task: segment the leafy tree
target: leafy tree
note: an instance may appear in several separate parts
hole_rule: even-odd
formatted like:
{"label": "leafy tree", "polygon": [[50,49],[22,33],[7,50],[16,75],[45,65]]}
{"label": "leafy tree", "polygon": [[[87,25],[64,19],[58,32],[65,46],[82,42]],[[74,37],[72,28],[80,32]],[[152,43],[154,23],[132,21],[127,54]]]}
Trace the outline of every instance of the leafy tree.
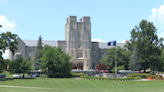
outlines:
{"label": "leafy tree", "polygon": [[10,65],[11,61],[10,59],[3,59],[1,65],[2,63],[2,67],[0,67],[4,70],[7,70],[7,66]]}
{"label": "leafy tree", "polygon": [[[164,64],[164,49],[162,49],[162,60],[163,64]],[[164,72],[164,65],[163,67],[162,71],[163,70]]]}
{"label": "leafy tree", "polygon": [[105,64],[100,64],[102,63],[98,64],[97,63],[96,69],[101,70],[108,70],[109,69],[107,65]]}
{"label": "leafy tree", "polygon": [[[123,66],[118,66],[117,69],[117,74],[119,70],[125,70],[124,66],[122,65]],[[112,71],[114,74],[115,70],[115,67],[113,67]]]}
{"label": "leafy tree", "polygon": [[153,74],[154,74],[154,71],[162,71],[163,69],[164,64],[162,58],[162,49],[161,49],[154,45],[152,49],[152,53],[153,53],[150,57],[150,68]]}
{"label": "leafy tree", "polygon": [[31,64],[28,60],[27,62],[27,58],[22,59],[24,58],[19,58],[17,59],[12,61],[12,63],[10,65],[10,72],[13,73],[23,73],[23,77],[24,79],[24,74],[28,72],[30,69],[31,71]]}
{"label": "leafy tree", "polygon": [[135,27],[131,32],[131,39],[128,41],[126,41],[126,46],[124,47],[126,47],[130,50],[132,51],[135,45],[136,46],[138,47],[139,59],[140,63],[141,61],[141,66],[145,73],[145,70],[149,68],[150,66],[154,66],[154,63],[158,61],[157,58],[158,57],[157,54],[158,53],[160,48],[163,48],[163,44],[162,43],[163,39],[162,38],[158,39],[158,37],[156,33],[157,33],[157,29],[156,28],[153,24],[154,23],[149,22],[146,20],[142,20],[139,25],[139,27],[135,26]]}
{"label": "leafy tree", "polygon": [[22,73],[20,66],[21,68],[21,64],[23,60],[22,58],[18,58],[18,59],[12,61],[10,65],[10,72],[13,73]]}
{"label": "leafy tree", "polygon": [[28,71],[32,69],[31,64],[31,62],[26,59],[28,58],[24,58],[21,63],[21,64],[20,68],[22,73],[23,73],[23,77],[24,79],[24,74],[28,72]]}
{"label": "leafy tree", "polygon": [[137,50],[137,47],[135,46],[132,52],[132,54],[129,59],[129,69],[133,71],[139,71],[141,67],[140,65],[139,58],[139,54]]}
{"label": "leafy tree", "polygon": [[38,70],[39,69],[39,65],[40,59],[42,56],[41,52],[39,52],[43,49],[42,44],[42,40],[41,35],[38,40],[37,46],[36,49],[35,57],[34,64],[34,69]]}
{"label": "leafy tree", "polygon": [[35,56],[33,56],[30,61],[31,62],[32,70],[36,69],[35,68],[34,64],[35,66]]}
{"label": "leafy tree", "polygon": [[[130,51],[126,51],[122,48],[121,47],[117,47],[117,66],[124,66],[124,67],[127,71],[129,69],[128,65],[129,57],[131,53]],[[107,65],[109,69],[109,72],[112,72],[112,70],[115,66],[115,48],[112,48],[108,50],[107,53],[108,53],[107,57],[105,57],[101,59],[100,58],[100,63],[103,63]]]}
{"label": "leafy tree", "polygon": [[65,77],[65,74],[70,74],[70,72],[72,68],[72,63],[69,63],[69,61],[71,58],[68,54],[64,53],[64,51],[59,47],[55,48],[47,45],[46,44],[41,52],[42,56],[40,60],[41,62],[39,63],[41,67],[42,70],[47,70],[48,68],[48,72],[52,74],[53,76],[54,77],[58,75],[63,76],[61,77]]}
{"label": "leafy tree", "polygon": [[[17,51],[17,46],[15,46],[19,44],[18,43],[16,39],[17,35],[15,34],[10,33],[12,32],[7,32],[5,33],[1,33],[0,36],[0,67],[2,67],[3,66],[2,61],[3,63],[3,59],[2,54],[5,53],[6,47],[10,48],[9,49],[13,54],[13,56],[16,49]],[[3,26],[1,25],[0,25],[1,28]],[[1,68],[0,71],[2,71]]]}

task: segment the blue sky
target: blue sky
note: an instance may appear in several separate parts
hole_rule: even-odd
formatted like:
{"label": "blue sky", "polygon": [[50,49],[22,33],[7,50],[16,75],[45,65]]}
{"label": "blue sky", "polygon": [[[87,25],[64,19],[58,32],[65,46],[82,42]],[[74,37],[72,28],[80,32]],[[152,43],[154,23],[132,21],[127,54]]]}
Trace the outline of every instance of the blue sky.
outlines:
{"label": "blue sky", "polygon": [[[140,23],[142,19],[146,19],[149,21],[153,22],[156,27],[159,36],[164,38],[164,0],[0,0],[0,23],[3,27],[0,31],[0,33],[4,32],[9,31],[18,35],[21,39],[34,40],[38,40],[39,35],[43,36],[43,40],[64,40],[65,32],[65,28],[66,18],[70,16],[77,16],[77,20],[84,16],[91,16],[91,39],[94,41],[102,41],[109,42],[107,41],[117,40],[117,42],[123,42],[126,40],[130,39],[130,32],[134,27]],[[6,52],[3,56],[6,58]]]}

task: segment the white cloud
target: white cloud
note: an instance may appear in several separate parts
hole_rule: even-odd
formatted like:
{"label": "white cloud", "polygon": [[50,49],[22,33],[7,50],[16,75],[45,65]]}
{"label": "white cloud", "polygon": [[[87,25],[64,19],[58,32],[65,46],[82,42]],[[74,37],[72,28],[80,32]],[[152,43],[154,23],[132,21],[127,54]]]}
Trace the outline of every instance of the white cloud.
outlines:
{"label": "white cloud", "polygon": [[4,0],[0,0],[0,3],[4,3],[6,1]]}
{"label": "white cloud", "polygon": [[[2,56],[5,60],[6,59],[8,58],[8,50],[5,50],[5,54],[4,52]],[[0,51],[2,51],[1,49]]]}
{"label": "white cloud", "polygon": [[164,4],[162,5],[160,5],[159,8],[154,8],[151,10],[152,14],[153,15],[149,15],[149,21],[155,22],[160,23],[158,24],[162,27],[160,28],[164,28]]}
{"label": "white cloud", "polygon": [[124,40],[119,43],[124,43],[128,40]]}
{"label": "white cloud", "polygon": [[164,38],[164,32],[160,32],[162,33],[158,34],[159,37]]}
{"label": "white cloud", "polygon": [[0,28],[0,31],[4,32],[8,31],[12,32],[15,31],[15,27],[16,27],[15,21],[9,21],[8,18],[7,18],[3,15],[1,15],[0,18],[0,24],[4,27]]}
{"label": "white cloud", "polygon": [[152,12],[152,15],[149,15],[150,21],[155,21],[157,16],[157,9],[155,8],[153,8],[151,12]]}
{"label": "white cloud", "polygon": [[103,41],[100,39],[92,39],[93,42],[105,42],[107,41]]}
{"label": "white cloud", "polygon": [[164,4],[162,5],[158,8],[158,21],[162,23],[162,27],[164,28]]}

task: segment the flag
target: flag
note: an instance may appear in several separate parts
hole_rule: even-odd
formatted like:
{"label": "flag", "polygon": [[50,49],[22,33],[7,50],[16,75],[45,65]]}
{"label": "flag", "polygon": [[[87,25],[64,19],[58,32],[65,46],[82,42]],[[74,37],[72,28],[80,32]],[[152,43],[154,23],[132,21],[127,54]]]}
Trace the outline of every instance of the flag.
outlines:
{"label": "flag", "polygon": [[109,45],[112,46],[116,46],[116,41],[111,41],[108,43],[108,47]]}

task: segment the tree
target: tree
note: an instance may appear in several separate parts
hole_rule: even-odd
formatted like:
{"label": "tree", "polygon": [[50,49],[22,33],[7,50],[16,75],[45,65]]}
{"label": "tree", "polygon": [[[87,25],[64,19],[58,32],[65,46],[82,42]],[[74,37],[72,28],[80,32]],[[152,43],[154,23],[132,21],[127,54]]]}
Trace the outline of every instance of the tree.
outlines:
{"label": "tree", "polygon": [[3,59],[1,63],[2,64],[2,68],[1,66],[2,69],[0,69],[1,70],[7,70],[8,65],[10,65],[11,61],[12,60],[7,59]]}
{"label": "tree", "polygon": [[[10,33],[12,32],[7,32],[5,33],[0,34],[0,67],[2,67],[3,66],[2,61],[3,63],[3,59],[2,54],[5,53],[6,48],[7,46],[14,56],[15,50],[17,50],[17,46],[15,45],[18,45],[17,39],[16,41],[17,35],[15,34]],[[3,26],[1,25],[0,25],[1,28]],[[0,71],[2,71],[1,69]]]}
{"label": "tree", "polygon": [[36,49],[35,57],[34,64],[34,69],[38,70],[39,69],[39,65],[40,59],[42,56],[41,52],[39,52],[43,49],[42,44],[42,39],[40,34],[40,37],[39,37]]}
{"label": "tree", "polygon": [[59,75],[63,77],[65,77],[65,74],[70,74],[72,67],[72,63],[69,63],[69,61],[71,58],[68,54],[64,53],[64,51],[59,47],[55,48],[47,45],[46,44],[41,52],[42,56],[40,59],[41,62],[39,63],[41,67],[41,69],[46,71],[48,68],[48,73],[50,73],[54,76],[52,77],[57,77],[55,76]]}
{"label": "tree", "polygon": [[[117,74],[119,70],[125,70],[124,66],[122,65],[123,66],[118,66],[117,69]],[[115,67],[112,68],[114,69],[110,70],[114,73],[115,71]]]}
{"label": "tree", "polygon": [[21,64],[20,68],[22,73],[23,73],[23,77],[24,79],[24,74],[28,72],[28,71],[32,69],[31,65],[32,65],[30,61],[27,60],[27,58],[24,58],[21,63]]}
{"label": "tree", "polygon": [[105,64],[100,64],[102,63],[98,64],[97,63],[96,69],[101,70],[108,70],[109,69],[107,65]]}
{"label": "tree", "polygon": [[[122,48],[121,47],[117,47],[117,62],[117,66],[124,66],[124,67],[127,71],[129,69],[128,65],[129,57],[131,53],[130,51],[126,51]],[[108,50],[107,53],[108,53],[107,57],[102,58],[100,59],[100,63],[103,63],[107,65],[109,69],[109,72],[112,72],[112,70],[115,66],[115,51],[116,49],[114,48],[112,48]]]}
{"label": "tree", "polygon": [[32,70],[35,70],[35,65],[34,67],[35,63],[35,56],[33,56],[30,61],[31,62]]}
{"label": "tree", "polygon": [[12,61],[12,63],[10,65],[10,72],[13,73],[23,73],[23,77],[24,79],[24,74],[28,72],[30,69],[31,71],[31,64],[28,60],[27,62],[27,58],[22,59],[24,58],[19,58],[17,59]]}
{"label": "tree", "polygon": [[0,28],[2,28],[2,25],[0,25]]}
{"label": "tree", "polygon": [[133,71],[139,71],[141,67],[140,65],[139,58],[139,54],[136,46],[135,46],[132,52],[132,54],[129,59],[129,69]]}
{"label": "tree", "polygon": [[154,23],[149,22],[146,20],[142,20],[139,25],[139,27],[135,26],[135,27],[131,32],[131,38],[128,42],[127,40],[126,43],[125,47],[126,47],[130,50],[132,51],[134,48],[134,46],[137,46],[138,47],[139,59],[140,63],[141,61],[141,66],[145,73],[145,70],[149,68],[150,66],[154,66],[153,62],[156,62],[157,58],[157,54],[160,48],[163,48],[163,43],[162,45],[163,38],[158,39],[158,37],[156,33],[157,33],[157,29],[156,28],[153,24]]}

